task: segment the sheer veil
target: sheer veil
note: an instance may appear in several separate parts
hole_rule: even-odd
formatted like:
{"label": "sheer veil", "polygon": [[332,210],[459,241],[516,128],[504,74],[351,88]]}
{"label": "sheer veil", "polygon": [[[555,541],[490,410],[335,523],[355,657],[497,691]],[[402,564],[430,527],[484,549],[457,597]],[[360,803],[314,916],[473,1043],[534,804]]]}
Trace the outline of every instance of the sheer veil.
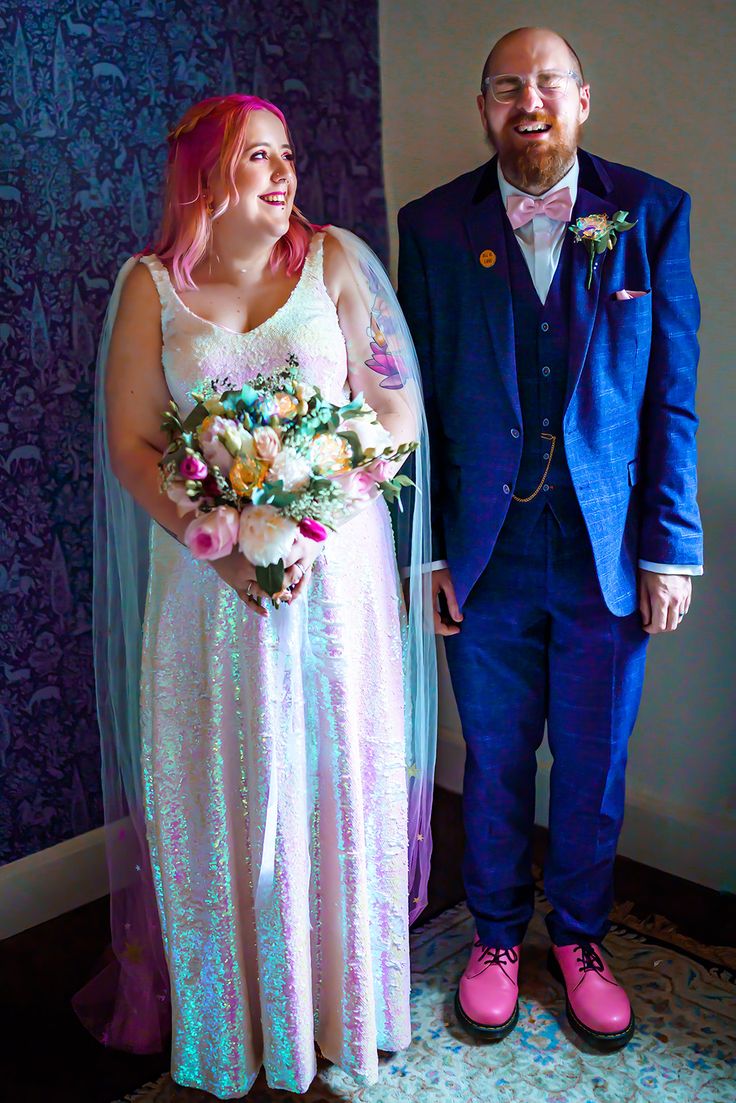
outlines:
{"label": "sheer veil", "polygon": [[98,353],[95,397],[93,543],[93,640],[98,719],[101,739],[102,784],[111,908],[112,960],[73,999],[74,1010],[91,1033],[106,1045],[139,1053],[153,1053],[164,1049],[170,1029],[169,984],[145,835],[140,764],[139,685],[142,628],[148,577],[150,520],[116,478],[111,468],[106,443],[105,385],[107,357],[122,288],[136,261],[132,258],[120,269],[107,310]]}
{"label": "sheer veil", "polygon": [[[95,407],[95,433],[93,638],[99,727],[101,735],[103,796],[111,900],[112,960],[73,999],[75,1010],[86,1027],[104,1044],[142,1054],[163,1050],[170,1027],[169,984],[145,835],[140,757],[139,688],[142,630],[148,577],[150,521],[112,472],[106,445],[105,382],[108,351],[122,287],[136,261],[132,258],[123,266],[117,278],[106,315],[98,356]],[[329,227],[329,232],[339,239],[366,300],[367,311],[379,299],[383,331],[390,336],[391,355],[384,385],[399,390],[412,409],[419,447],[407,468],[417,487],[402,495],[404,509],[393,513],[397,555],[408,596],[408,631],[405,650],[406,757],[408,794],[409,916],[413,921],[426,905],[431,849],[430,822],[436,739],[436,655],[432,620],[429,452],[418,365],[412,340],[388,277],[380,262],[362,241],[349,232]]]}
{"label": "sheer veil", "polygon": [[366,303],[366,318],[377,300],[380,304],[380,320],[389,351],[384,385],[401,390],[402,399],[410,406],[419,446],[405,467],[416,485],[402,492],[402,509],[392,509],[398,562],[408,596],[408,640],[405,659],[406,754],[409,810],[409,918],[412,923],[426,906],[431,854],[431,812],[436,750],[437,714],[437,674],[431,590],[430,466],[427,428],[418,362],[411,335],[388,276],[379,259],[362,240],[350,232],[330,225],[327,229],[341,244]]}

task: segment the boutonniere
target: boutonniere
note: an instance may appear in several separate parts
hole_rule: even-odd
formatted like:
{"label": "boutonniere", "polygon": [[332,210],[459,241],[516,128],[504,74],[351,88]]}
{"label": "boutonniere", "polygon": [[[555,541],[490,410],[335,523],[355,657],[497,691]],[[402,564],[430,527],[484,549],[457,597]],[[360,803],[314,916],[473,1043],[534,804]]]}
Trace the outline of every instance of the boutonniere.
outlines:
{"label": "boutonniere", "polygon": [[597,256],[613,249],[619,234],[633,227],[637,222],[627,222],[628,211],[617,211],[611,218],[606,214],[591,214],[579,217],[569,228],[570,232],[574,234],[575,242],[583,242],[589,254],[589,264],[586,288],[589,290],[591,286],[595,260]]}

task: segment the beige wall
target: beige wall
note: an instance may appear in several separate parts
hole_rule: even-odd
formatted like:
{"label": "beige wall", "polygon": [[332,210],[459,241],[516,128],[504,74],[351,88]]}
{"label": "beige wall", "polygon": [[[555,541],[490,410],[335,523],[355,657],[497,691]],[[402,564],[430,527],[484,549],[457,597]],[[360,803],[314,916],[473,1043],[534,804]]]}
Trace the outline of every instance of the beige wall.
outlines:
{"label": "beige wall", "polygon": [[[482,162],[487,157],[474,100],[485,55],[497,36],[523,22],[552,26],[574,43],[592,86],[592,109],[583,144],[594,153],[650,171],[688,190],[693,197],[692,258],[703,306],[701,375],[699,384],[701,501],[706,537],[706,575],[695,583],[694,606],[680,632],[651,645],[645,698],[631,747],[627,819],[620,849],[632,857],[715,887],[735,889],[736,797],[733,762],[736,746],[734,552],[734,441],[736,433],[733,312],[736,205],[729,157],[734,147],[732,96],[736,4],[724,0],[597,3],[572,0],[525,5],[466,0],[381,0],[381,61],[383,104],[383,152],[395,272],[396,252],[395,216],[400,205]],[[461,730],[445,671],[442,680],[440,777],[445,784],[458,785],[462,763]],[[544,821],[549,759],[541,755],[538,815]]]}

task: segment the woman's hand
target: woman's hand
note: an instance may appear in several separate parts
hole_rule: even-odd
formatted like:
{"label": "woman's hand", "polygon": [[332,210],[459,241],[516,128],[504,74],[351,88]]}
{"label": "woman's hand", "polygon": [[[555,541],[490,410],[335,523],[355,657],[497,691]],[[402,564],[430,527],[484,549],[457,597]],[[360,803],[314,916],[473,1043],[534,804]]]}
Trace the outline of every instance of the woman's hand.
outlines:
{"label": "woman's hand", "polygon": [[284,585],[289,588],[291,601],[297,599],[306,589],[310,581],[313,565],[321,553],[325,544],[300,535],[295,540],[289,555],[285,560],[285,574]]}
{"label": "woman's hand", "polygon": [[255,566],[236,548],[230,555],[216,560],[211,560],[210,564],[220,577],[237,592],[239,596],[249,609],[263,617],[268,616],[268,608],[271,598],[257,583]]}

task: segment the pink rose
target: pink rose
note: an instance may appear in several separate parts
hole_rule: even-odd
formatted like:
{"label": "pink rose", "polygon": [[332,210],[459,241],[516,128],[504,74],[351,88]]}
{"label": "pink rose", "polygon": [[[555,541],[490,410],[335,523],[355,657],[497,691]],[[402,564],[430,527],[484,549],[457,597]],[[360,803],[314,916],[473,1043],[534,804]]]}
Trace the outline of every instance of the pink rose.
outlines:
{"label": "pink rose", "polygon": [[184,479],[191,480],[202,480],[208,475],[208,467],[199,456],[192,454],[184,457],[179,466],[179,473]]}
{"label": "pink rose", "polygon": [[299,530],[302,535],[317,542],[322,542],[326,540],[328,533],[324,525],[312,518],[304,518],[299,525]]}
{"label": "pink rose", "polygon": [[238,426],[232,419],[224,418],[220,416],[210,416],[201,424],[199,432],[199,443],[208,462],[214,466],[218,466],[224,475],[228,475],[233,462],[233,457],[219,438],[228,430]]}
{"label": "pink rose", "polygon": [[207,513],[199,515],[192,520],[185,531],[184,538],[186,545],[197,559],[214,560],[228,555],[234,548],[238,535],[240,516],[236,509],[226,506],[221,506]]}
{"label": "pink rose", "polygon": [[357,468],[333,477],[333,481],[339,484],[349,501],[360,501],[377,497],[380,492],[374,477],[367,468]]}
{"label": "pink rose", "polygon": [[374,480],[378,483],[385,481],[389,476],[389,468],[390,466],[388,461],[379,459],[372,462],[367,468]]}

